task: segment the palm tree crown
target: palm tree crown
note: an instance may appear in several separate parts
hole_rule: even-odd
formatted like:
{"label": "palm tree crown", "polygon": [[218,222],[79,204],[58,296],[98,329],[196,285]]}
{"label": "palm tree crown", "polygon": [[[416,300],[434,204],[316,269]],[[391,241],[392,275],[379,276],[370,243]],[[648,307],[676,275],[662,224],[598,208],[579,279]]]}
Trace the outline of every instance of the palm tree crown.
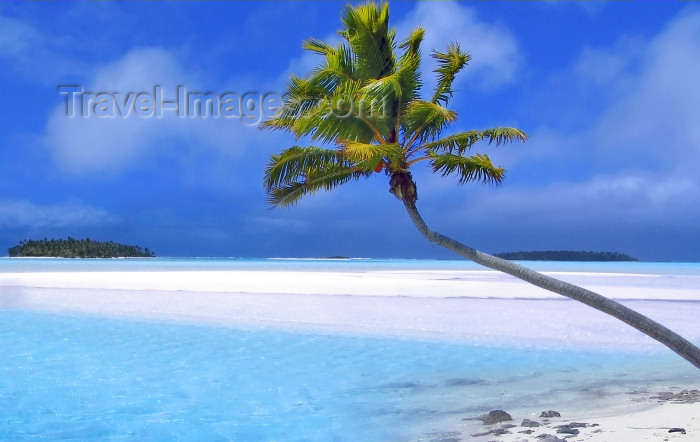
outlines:
{"label": "palm tree crown", "polygon": [[429,101],[421,98],[420,47],[425,31],[418,27],[397,48],[394,30],[388,27],[389,6],[370,3],[356,7],[346,6],[342,18],[344,29],[338,32],[343,41],[335,46],[313,38],[304,43],[304,48],[323,56],[321,64],[305,77],[292,76],[284,96],[285,106],[276,117],[265,122],[262,127],[289,131],[298,138],[306,136],[331,148],[295,146],[273,156],[266,169],[264,182],[271,204],[283,206],[294,204],[303,196],[321,189],[329,190],[352,180],[370,176],[373,171],[379,172],[383,169],[390,178],[390,190],[400,199],[417,200],[417,192],[408,169],[415,164],[426,160],[433,171],[444,175],[457,175],[460,183],[472,181],[499,184],[504,176],[504,169],[494,166],[486,154],[470,154],[472,146],[482,140],[495,144],[511,141],[525,141],[528,135],[516,128],[497,128],[461,132],[442,137],[442,133],[457,119],[457,112],[447,108],[457,73],[465,67],[471,58],[454,42],[443,52],[431,51],[436,63],[437,84]]}

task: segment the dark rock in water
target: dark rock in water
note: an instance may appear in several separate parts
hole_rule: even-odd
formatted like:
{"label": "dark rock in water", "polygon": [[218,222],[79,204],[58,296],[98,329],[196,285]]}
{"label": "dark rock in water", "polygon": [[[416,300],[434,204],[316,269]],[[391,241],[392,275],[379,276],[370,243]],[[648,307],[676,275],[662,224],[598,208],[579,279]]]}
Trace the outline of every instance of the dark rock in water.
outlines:
{"label": "dark rock in water", "polygon": [[682,434],[686,434],[686,430],[683,428],[672,428],[667,432],[671,433],[675,433],[677,432]]}
{"label": "dark rock in water", "polygon": [[580,428],[585,428],[589,425],[587,423],[574,422],[564,425],[560,425],[555,428],[567,428],[571,429]]}
{"label": "dark rock in water", "polygon": [[557,429],[557,433],[560,434],[566,434],[577,435],[579,434],[579,430],[575,428],[570,428],[565,426],[561,428],[559,428]]}
{"label": "dark rock in water", "polygon": [[446,385],[450,387],[455,386],[460,386],[483,385],[487,385],[488,381],[478,378],[453,378],[455,379],[450,379],[446,381]]}
{"label": "dark rock in water", "polygon": [[489,435],[497,435],[512,434],[512,432],[507,428],[512,428],[508,426],[504,426],[502,427],[479,433],[471,434],[472,437],[477,437]]}
{"label": "dark rock in water", "polygon": [[512,434],[510,433],[513,433],[506,428],[500,428],[493,431],[494,436],[495,435]]}
{"label": "dark rock in water", "polygon": [[549,434],[541,434],[535,437],[537,439],[543,442],[567,442],[566,439],[559,438],[556,436]]}
{"label": "dark rock in water", "polygon": [[663,401],[670,401],[676,403],[691,403],[700,402],[700,390],[683,390],[678,393],[668,392],[660,392],[655,396],[651,397],[654,398],[659,399]]}
{"label": "dark rock in water", "polygon": [[525,430],[517,432],[520,434],[529,434],[527,435],[534,433],[534,430],[530,429],[529,430]]}
{"label": "dark rock in water", "polygon": [[669,392],[663,391],[665,392],[658,392],[656,396],[652,396],[652,398],[655,398],[663,400],[668,400],[672,399],[675,395],[673,392]]}
{"label": "dark rock in water", "polygon": [[578,428],[585,428],[589,425],[587,423],[573,422],[571,423],[557,426],[557,433],[562,434],[568,434],[575,435],[579,434]]}
{"label": "dark rock in water", "polygon": [[417,389],[427,387],[423,384],[418,382],[409,381],[404,382],[397,382],[384,384],[379,386],[378,388],[383,389]]}
{"label": "dark rock in water", "polygon": [[539,417],[544,418],[550,418],[557,417],[561,417],[561,414],[558,412],[553,410],[549,410],[547,411],[543,411],[540,415]]}
{"label": "dark rock in water", "polygon": [[539,422],[528,419],[524,419],[522,422],[521,426],[524,427],[539,427],[541,424]]}
{"label": "dark rock in water", "polygon": [[512,420],[512,417],[508,413],[503,410],[494,410],[489,412],[489,413],[476,419],[482,420],[484,424],[489,425]]}

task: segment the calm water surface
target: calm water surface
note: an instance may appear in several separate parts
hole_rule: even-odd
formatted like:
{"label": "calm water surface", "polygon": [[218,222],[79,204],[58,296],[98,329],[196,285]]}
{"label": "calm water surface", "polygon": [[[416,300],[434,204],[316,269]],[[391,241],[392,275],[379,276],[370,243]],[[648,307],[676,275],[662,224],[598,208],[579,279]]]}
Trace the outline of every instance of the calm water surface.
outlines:
{"label": "calm water surface", "polygon": [[[0,258],[0,272],[31,272],[84,271],[136,271],[239,270],[282,271],[332,271],[337,272],[348,271],[355,272],[372,271],[415,270],[482,270],[486,268],[467,260],[350,259],[292,259],[282,258],[260,259],[230,258],[159,258],[137,259],[100,259]],[[685,275],[700,275],[700,263],[646,262],[564,262],[520,261],[519,263],[538,271],[590,272]]]}
{"label": "calm water surface", "polygon": [[675,356],[563,351],[474,346],[458,344],[254,330],[241,330],[180,324],[132,321],[79,316],[60,316],[18,311],[1,311],[0,320],[0,439],[130,440],[351,441],[411,441],[432,432],[452,430],[463,425],[463,420],[499,407],[513,412],[534,413],[541,409],[578,410],[617,406],[626,393],[651,388],[659,391],[674,386],[698,385],[697,370]]}

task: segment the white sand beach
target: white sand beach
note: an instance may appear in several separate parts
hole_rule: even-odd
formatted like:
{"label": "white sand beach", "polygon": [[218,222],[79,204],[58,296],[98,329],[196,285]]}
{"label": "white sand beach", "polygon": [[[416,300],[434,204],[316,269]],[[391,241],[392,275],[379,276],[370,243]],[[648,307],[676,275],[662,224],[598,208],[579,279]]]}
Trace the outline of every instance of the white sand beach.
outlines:
{"label": "white sand beach", "polygon": [[[652,352],[669,351],[651,339],[614,319],[581,304],[531,286],[507,275],[485,270],[451,271],[274,271],[148,271],[14,272],[0,273],[0,308],[206,323],[234,327],[273,327],[365,335],[463,341],[471,343],[517,345],[521,347],[582,348]],[[525,441],[543,433],[561,437],[555,426],[575,421],[599,425],[580,428],[578,435],[567,435],[569,441],[629,441],[700,440],[700,402],[676,403],[654,399],[655,391],[647,391],[612,411],[570,410],[526,435],[527,428],[514,427],[508,434],[468,437],[472,440]],[[692,275],[663,275],[559,272],[550,274],[616,299],[668,326],[695,343],[700,341],[700,277]],[[700,387],[699,372],[698,377],[675,387],[674,392]],[[529,415],[513,415],[516,426],[525,418],[536,420],[540,410],[531,410]],[[683,428],[687,434],[667,431],[675,427]]]}
{"label": "white sand beach", "polygon": [[[485,270],[455,271],[377,271],[363,272],[255,271],[236,270],[232,271],[145,271],[0,273],[0,306],[123,316],[188,320],[230,325],[236,324],[321,329],[366,334],[444,338],[483,342],[491,341],[599,348],[662,348],[651,339],[602,313],[498,272]],[[700,277],[692,275],[672,276],[637,274],[573,273],[553,272],[549,274],[624,302],[691,339],[700,339]]]}

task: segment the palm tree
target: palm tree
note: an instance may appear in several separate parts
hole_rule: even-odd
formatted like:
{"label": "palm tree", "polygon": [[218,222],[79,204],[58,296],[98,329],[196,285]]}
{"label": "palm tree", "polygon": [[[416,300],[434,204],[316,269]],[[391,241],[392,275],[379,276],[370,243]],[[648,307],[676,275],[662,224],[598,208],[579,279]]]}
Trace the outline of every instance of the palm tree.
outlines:
{"label": "palm tree", "polygon": [[419,49],[424,35],[422,27],[416,29],[396,47],[394,30],[389,27],[389,10],[387,4],[368,3],[357,7],[347,6],[342,13],[343,29],[339,32],[342,42],[334,45],[313,38],[303,43],[304,48],[322,56],[322,63],[305,77],[291,76],[285,95],[285,105],[278,115],[263,124],[263,128],[288,131],[298,138],[306,137],[328,147],[291,147],[271,157],[264,174],[264,184],[271,204],[275,206],[292,206],[302,197],[320,190],[331,190],[345,183],[367,177],[383,170],[388,178],[390,192],[402,202],[416,228],[427,240],[487,267],[509,274],[547,290],[572,298],[615,317],[655,339],[700,368],[700,349],[671,330],[620,304],[596,293],[536,272],[519,265],[476,250],[430,229],[416,208],[418,193],[410,169],[419,163],[427,163],[434,173],[457,176],[460,183],[477,182],[499,185],[504,177],[504,169],[494,166],[487,155],[470,152],[478,141],[493,145],[527,140],[527,134],[516,128],[499,127],[483,130],[473,130],[442,136],[443,132],[457,119],[457,113],[447,107],[452,96],[455,77],[471,58],[457,43],[450,44],[444,52],[433,50],[431,55],[436,61],[437,84],[429,100],[421,98],[420,57]]}

